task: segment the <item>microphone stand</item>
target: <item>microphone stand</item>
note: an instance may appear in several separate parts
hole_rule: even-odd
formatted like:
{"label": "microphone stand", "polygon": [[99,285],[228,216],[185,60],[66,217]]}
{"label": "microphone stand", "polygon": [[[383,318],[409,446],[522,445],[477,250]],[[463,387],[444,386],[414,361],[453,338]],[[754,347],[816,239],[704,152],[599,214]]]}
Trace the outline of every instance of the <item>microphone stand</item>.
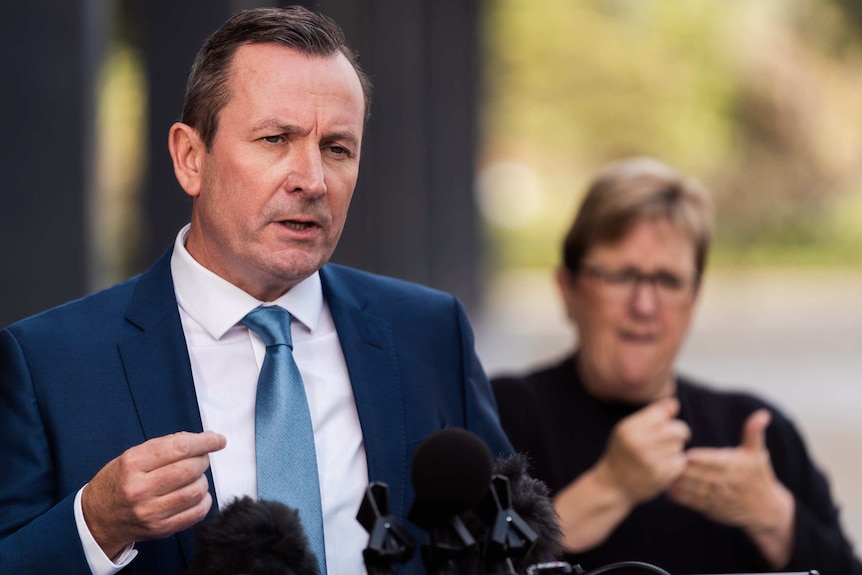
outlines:
{"label": "microphone stand", "polygon": [[396,564],[403,564],[409,561],[415,549],[415,540],[396,520],[389,512],[388,487],[385,483],[372,482],[367,489],[356,518],[369,534],[369,543],[363,551],[363,556],[368,575],[394,575]]}
{"label": "microphone stand", "polygon": [[509,480],[505,475],[493,475],[491,482],[491,489],[479,507],[478,512],[485,517],[489,526],[484,548],[484,556],[486,575],[517,575],[512,559],[524,556],[538,539],[539,535],[512,507]]}
{"label": "microphone stand", "polygon": [[429,544],[423,545],[421,550],[423,563],[428,575],[458,575],[462,572],[459,566],[478,546],[476,541],[459,516],[455,515],[442,523],[438,523],[427,529],[429,536]]}

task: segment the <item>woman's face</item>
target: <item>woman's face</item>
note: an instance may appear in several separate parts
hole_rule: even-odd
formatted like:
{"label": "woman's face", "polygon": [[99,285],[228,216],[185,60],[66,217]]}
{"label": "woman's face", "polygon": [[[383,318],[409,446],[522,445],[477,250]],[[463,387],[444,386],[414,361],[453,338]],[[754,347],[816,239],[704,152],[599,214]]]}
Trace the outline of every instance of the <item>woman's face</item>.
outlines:
{"label": "woman's face", "polygon": [[647,219],[639,222],[617,242],[594,245],[586,254],[579,274],[562,268],[558,273],[558,281],[569,315],[575,324],[579,339],[578,369],[587,388],[593,395],[604,399],[634,403],[645,403],[674,393],[673,365],[690,323],[697,294],[695,275],[695,248],[690,239],[674,224],[665,219]]}

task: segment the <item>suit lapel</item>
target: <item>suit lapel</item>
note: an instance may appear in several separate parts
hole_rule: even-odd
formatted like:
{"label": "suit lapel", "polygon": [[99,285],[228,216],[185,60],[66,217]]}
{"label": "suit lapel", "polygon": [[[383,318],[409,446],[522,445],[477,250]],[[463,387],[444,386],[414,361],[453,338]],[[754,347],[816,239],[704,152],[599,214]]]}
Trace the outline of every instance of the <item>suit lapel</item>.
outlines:
{"label": "suit lapel", "polygon": [[[169,250],[152,268],[140,277],[125,318],[132,324],[119,346],[128,384],[145,437],[150,439],[182,431],[202,432],[202,425],[191,372],[191,367],[172,282]],[[187,561],[193,556],[193,535],[191,529],[178,533]],[[218,510],[211,472],[206,471],[214,504],[209,513],[214,514]]]}
{"label": "suit lapel", "polygon": [[406,435],[401,381],[396,359],[395,344],[391,326],[387,321],[365,310],[367,302],[362,295],[349,288],[337,267],[327,265],[321,271],[324,296],[333,318],[348,370],[364,439],[370,481],[383,481],[389,485],[391,493],[400,493],[401,497],[390,500],[391,511],[397,518],[404,515],[407,472]]}

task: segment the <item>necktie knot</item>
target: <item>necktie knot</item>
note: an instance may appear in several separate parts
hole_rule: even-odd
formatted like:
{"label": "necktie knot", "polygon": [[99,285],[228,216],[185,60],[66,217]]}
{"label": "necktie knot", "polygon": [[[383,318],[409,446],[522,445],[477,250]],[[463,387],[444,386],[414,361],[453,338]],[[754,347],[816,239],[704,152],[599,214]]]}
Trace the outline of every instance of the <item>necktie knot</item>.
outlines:
{"label": "necktie knot", "polygon": [[292,349],[292,342],[290,330],[291,316],[289,312],[278,306],[260,306],[249,312],[241,321],[242,324],[259,335],[267,347],[275,345],[286,345]]}

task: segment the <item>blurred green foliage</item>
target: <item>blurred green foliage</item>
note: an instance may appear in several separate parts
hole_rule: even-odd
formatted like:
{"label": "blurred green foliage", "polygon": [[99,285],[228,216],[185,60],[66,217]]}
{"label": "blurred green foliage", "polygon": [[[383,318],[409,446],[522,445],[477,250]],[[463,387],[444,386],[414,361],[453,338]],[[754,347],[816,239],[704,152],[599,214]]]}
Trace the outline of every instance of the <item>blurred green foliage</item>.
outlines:
{"label": "blurred green foliage", "polygon": [[[497,265],[505,267],[547,267],[558,263],[560,241],[573,216],[583,190],[593,173],[608,161],[631,155],[653,155],[704,181],[714,193],[718,229],[712,263],[720,265],[862,265],[862,41],[862,21],[845,0],[506,0],[491,0],[484,5],[484,96],[479,194],[483,206],[502,203],[487,220],[488,239]],[[519,197],[518,182],[481,177],[502,162],[517,164],[532,172],[537,183]],[[529,194],[540,210],[521,209]]]}

